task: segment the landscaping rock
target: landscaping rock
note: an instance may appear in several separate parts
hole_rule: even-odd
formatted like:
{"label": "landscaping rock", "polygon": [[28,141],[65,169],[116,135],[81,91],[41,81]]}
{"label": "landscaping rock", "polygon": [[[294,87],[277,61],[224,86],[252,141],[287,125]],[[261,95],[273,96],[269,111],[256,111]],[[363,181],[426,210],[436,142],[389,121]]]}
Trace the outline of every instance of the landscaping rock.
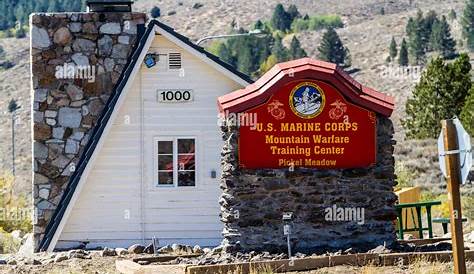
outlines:
{"label": "landscaping rock", "polygon": [[172,244],[171,249],[172,247],[172,252],[177,253],[179,253],[183,251],[183,246],[179,244]]}
{"label": "landscaping rock", "polygon": [[167,246],[164,246],[158,249],[158,253],[169,253],[173,252],[173,248],[169,245],[165,245]]}
{"label": "landscaping rock", "polygon": [[147,254],[154,254],[154,247],[152,243],[148,245],[147,245],[144,250],[143,252]]}
{"label": "landscaping rock", "polygon": [[118,256],[123,256],[128,254],[128,250],[124,248],[116,248],[115,251]]}
{"label": "landscaping rock", "polygon": [[58,253],[54,258],[54,262],[56,263],[64,261],[68,259],[68,255],[63,253]]}
{"label": "landscaping rock", "polygon": [[115,250],[111,248],[107,248],[107,247],[103,249],[100,254],[101,254],[102,257],[111,256],[116,256],[117,254]]}
{"label": "landscaping rock", "polygon": [[138,254],[143,253],[143,252],[145,248],[143,245],[137,244],[135,244],[133,245],[128,248],[128,252],[132,254]]}
{"label": "landscaping rock", "polygon": [[193,250],[192,250],[194,254],[202,254],[203,252],[203,251],[199,245],[195,245],[193,248]]}
{"label": "landscaping rock", "polygon": [[27,265],[39,265],[43,264],[38,260],[33,258],[28,258],[24,260],[24,264]]}
{"label": "landscaping rock", "polygon": [[380,245],[375,248],[368,251],[368,253],[378,254],[382,254],[389,253],[392,251],[386,247],[382,245]]}
{"label": "landscaping rock", "polygon": [[75,250],[70,250],[67,255],[68,257],[68,259],[76,258],[81,259],[85,259],[90,258],[87,252],[81,249],[77,249]]}

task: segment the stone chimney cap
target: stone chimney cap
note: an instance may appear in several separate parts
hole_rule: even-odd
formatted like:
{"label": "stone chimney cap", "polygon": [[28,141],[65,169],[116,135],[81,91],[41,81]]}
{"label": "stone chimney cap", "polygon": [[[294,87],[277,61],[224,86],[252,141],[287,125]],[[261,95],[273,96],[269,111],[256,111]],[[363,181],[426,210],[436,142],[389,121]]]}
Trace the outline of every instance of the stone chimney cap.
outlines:
{"label": "stone chimney cap", "polygon": [[87,0],[86,3],[88,12],[131,12],[131,7],[134,1],[132,0]]}

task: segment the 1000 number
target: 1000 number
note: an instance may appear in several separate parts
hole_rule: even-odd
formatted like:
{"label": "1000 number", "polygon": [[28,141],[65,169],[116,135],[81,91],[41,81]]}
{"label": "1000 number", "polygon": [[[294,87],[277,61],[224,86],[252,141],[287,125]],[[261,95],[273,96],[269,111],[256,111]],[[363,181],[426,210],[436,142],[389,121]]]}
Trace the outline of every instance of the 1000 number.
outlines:
{"label": "1000 number", "polygon": [[188,91],[164,91],[160,93],[161,99],[161,101],[187,101],[191,100],[191,93]]}

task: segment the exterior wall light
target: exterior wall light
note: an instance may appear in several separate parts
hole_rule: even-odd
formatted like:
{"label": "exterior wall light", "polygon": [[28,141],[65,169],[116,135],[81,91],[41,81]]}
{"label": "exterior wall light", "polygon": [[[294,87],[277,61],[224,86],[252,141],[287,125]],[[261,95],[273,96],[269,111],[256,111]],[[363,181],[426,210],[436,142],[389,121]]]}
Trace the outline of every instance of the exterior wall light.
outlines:
{"label": "exterior wall light", "polygon": [[145,57],[144,62],[148,69],[149,68],[150,68],[156,65],[156,56],[153,54],[147,54]]}

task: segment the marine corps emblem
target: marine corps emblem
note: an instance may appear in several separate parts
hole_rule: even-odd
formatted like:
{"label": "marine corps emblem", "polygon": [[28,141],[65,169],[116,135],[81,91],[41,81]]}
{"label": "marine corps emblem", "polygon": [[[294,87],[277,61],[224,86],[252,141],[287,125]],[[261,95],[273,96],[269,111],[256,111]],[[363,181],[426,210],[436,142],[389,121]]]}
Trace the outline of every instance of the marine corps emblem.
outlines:
{"label": "marine corps emblem", "polygon": [[285,110],[282,108],[281,108],[283,105],[284,104],[277,100],[273,100],[268,106],[267,109],[270,114],[277,120],[281,120],[285,118]]}
{"label": "marine corps emblem", "polygon": [[294,87],[290,94],[289,103],[291,108],[294,113],[298,116],[305,119],[310,119],[315,117],[319,115],[322,111],[324,107],[325,103],[325,98],[323,90],[317,85],[313,83],[309,82],[304,82]]}

